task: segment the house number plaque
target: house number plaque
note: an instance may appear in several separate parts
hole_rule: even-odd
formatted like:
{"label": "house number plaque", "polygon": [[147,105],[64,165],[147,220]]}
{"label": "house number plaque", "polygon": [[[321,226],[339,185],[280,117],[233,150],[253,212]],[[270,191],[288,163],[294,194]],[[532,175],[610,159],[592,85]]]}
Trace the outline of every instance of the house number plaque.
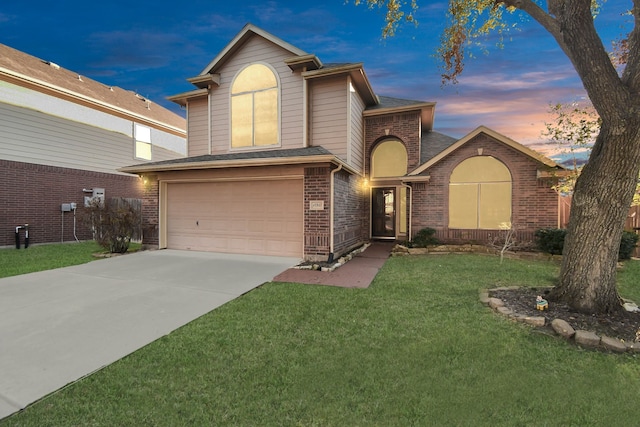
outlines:
{"label": "house number plaque", "polygon": [[323,210],[324,208],[324,201],[310,201],[309,204],[309,209],[312,210]]}

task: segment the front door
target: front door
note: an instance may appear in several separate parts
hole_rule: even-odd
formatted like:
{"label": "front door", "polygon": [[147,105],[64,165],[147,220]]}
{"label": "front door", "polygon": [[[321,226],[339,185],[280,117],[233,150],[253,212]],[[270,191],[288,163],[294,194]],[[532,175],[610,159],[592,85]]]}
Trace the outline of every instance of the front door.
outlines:
{"label": "front door", "polygon": [[372,188],[372,237],[377,238],[396,238],[396,232],[395,188]]}

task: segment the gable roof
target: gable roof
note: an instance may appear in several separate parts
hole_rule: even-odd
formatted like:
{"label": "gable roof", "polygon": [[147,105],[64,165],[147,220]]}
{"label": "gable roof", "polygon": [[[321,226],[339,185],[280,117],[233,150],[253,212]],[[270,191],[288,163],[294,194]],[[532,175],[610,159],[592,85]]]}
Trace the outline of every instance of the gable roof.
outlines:
{"label": "gable roof", "polygon": [[424,164],[457,142],[459,139],[434,131],[422,132],[421,150],[420,153],[421,156],[420,161],[420,165]]}
{"label": "gable roof", "polygon": [[418,175],[479,135],[483,133],[504,144],[516,150],[538,162],[548,167],[552,168],[565,169],[547,157],[509,138],[491,129],[484,126],[480,126],[456,142],[448,146],[442,151],[428,160],[423,164],[407,175],[411,176]]}
{"label": "gable roof", "polygon": [[377,103],[374,105],[368,106],[363,113],[364,117],[393,113],[399,113],[420,110],[423,130],[427,131],[432,129],[434,120],[435,108],[436,103],[434,102],[417,101],[383,96],[377,96]]}
{"label": "gable roof", "polygon": [[254,35],[258,35],[288,51],[294,56],[303,57],[308,57],[308,53],[261,29],[253,25],[248,23],[242,29],[220,52],[201,72],[199,76],[204,76],[208,74],[215,73],[219,67],[223,63],[243,46],[246,41],[250,39]]}
{"label": "gable roof", "polygon": [[122,89],[118,87],[106,85],[61,67],[53,62],[40,59],[0,43],[0,79],[24,87],[113,115],[154,127],[179,136],[184,137],[186,133],[186,120],[182,117],[161,106],[150,101],[133,92]]}

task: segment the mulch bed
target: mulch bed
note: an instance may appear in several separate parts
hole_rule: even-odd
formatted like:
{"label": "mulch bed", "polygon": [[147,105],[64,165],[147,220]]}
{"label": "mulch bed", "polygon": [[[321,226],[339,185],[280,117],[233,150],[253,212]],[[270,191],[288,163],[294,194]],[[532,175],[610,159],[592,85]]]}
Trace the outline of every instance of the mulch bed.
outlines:
{"label": "mulch bed", "polygon": [[536,309],[536,296],[541,295],[544,299],[550,288],[520,288],[511,290],[491,290],[489,296],[501,299],[508,308],[519,314],[546,318],[546,325],[544,329],[552,330],[550,326],[551,321],[558,318],[566,321],[576,330],[592,331],[601,336],[606,336],[623,340],[627,342],[634,342],[640,335],[640,312],[628,312],[623,310],[612,314],[590,315],[577,312],[571,309],[567,304],[549,301],[549,309],[542,311]]}

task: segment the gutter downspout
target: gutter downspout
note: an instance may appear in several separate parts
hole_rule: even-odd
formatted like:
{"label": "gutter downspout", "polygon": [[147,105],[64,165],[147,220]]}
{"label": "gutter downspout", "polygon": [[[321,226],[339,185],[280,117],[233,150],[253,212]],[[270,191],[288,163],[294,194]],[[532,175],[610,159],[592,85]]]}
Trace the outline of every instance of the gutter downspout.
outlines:
{"label": "gutter downspout", "polygon": [[[208,149],[208,154],[212,154],[212,117],[211,94],[211,85],[209,85],[207,91],[207,127]],[[187,110],[187,118],[188,116],[189,110]],[[189,134],[187,131],[187,139]],[[186,154],[189,155],[189,153]]]}
{"label": "gutter downspout", "polygon": [[341,162],[338,167],[331,171],[330,184],[330,205],[331,203],[330,212],[330,252],[328,258],[329,263],[333,261],[334,255],[334,215],[335,211],[334,202],[334,175],[341,170],[343,166]]}
{"label": "gutter downspout", "polygon": [[412,187],[406,183],[402,182],[401,185],[406,188],[409,194],[408,213],[408,222],[409,220],[408,228],[408,232],[407,241],[411,241],[412,239],[412,212],[413,208],[412,203]]}
{"label": "gutter downspout", "polygon": [[[302,113],[303,117],[303,147],[309,147],[309,123],[308,125],[309,117],[309,94],[308,83],[307,79],[303,77],[302,81],[303,87],[303,109]],[[307,70],[305,66],[302,71],[303,75]]]}

